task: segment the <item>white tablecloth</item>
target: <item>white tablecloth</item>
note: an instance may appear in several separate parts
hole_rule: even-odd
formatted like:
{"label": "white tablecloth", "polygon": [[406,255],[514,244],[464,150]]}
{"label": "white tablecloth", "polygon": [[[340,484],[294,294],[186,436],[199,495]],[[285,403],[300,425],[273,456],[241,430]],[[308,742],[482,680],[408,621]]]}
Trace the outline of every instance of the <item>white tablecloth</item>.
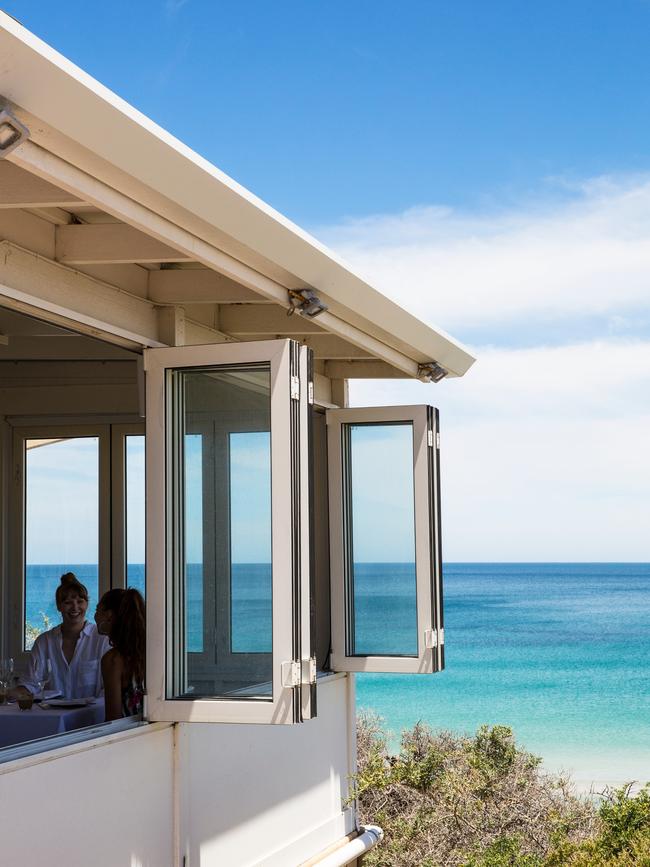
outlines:
{"label": "white tablecloth", "polygon": [[43,711],[37,703],[33,704],[31,710],[21,711],[16,703],[0,705],[0,748],[11,745],[69,731],[103,722],[105,716],[103,699],[97,699],[94,704],[73,708],[50,708]]}

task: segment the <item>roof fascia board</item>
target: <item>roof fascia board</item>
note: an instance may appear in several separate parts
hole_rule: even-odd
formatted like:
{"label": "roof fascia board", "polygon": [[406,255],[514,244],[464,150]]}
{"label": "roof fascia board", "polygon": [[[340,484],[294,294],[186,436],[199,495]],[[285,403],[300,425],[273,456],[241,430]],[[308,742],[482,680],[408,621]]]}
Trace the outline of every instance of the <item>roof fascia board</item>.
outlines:
{"label": "roof fascia board", "polygon": [[[0,75],[0,93],[42,122],[30,127],[34,141],[41,141],[48,148],[57,146],[52,130],[79,144],[101,162],[122,172],[128,188],[121,191],[133,195],[135,180],[174,205],[235,240],[297,278],[297,285],[285,284],[287,289],[310,285],[342,308],[365,318],[371,310],[373,323],[390,323],[390,333],[428,358],[442,364],[454,374],[462,376],[475,360],[464,347],[444,333],[429,327],[377,291],[322,245],[59,54],[4,13],[0,13],[0,52],[4,58]],[[446,346],[446,362],[440,355],[441,346]],[[96,164],[92,172],[101,177]],[[140,188],[135,193],[144,202]]]}

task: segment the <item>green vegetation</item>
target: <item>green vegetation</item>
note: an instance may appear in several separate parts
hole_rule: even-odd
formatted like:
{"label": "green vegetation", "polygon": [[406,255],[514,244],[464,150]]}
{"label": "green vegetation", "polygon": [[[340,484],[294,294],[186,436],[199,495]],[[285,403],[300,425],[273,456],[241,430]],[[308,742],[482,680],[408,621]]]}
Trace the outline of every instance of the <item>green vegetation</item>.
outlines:
{"label": "green vegetation", "polygon": [[43,612],[40,612],[42,620],[42,622],[39,626],[28,622],[26,625],[25,634],[25,649],[30,650],[36,638],[42,633],[50,629],[53,625],[48,615]]}
{"label": "green vegetation", "polygon": [[543,773],[540,768],[541,760],[517,746],[510,728],[503,726],[481,726],[473,738],[433,731],[421,724],[403,734],[398,755],[391,755],[387,746],[387,737],[378,718],[367,714],[360,718],[358,728],[359,771],[354,781],[354,794],[358,798],[361,822],[379,824],[385,831],[385,840],[364,858],[364,867],[633,867],[650,867],[650,786],[633,797],[629,787],[603,793],[599,805],[594,799],[575,795],[568,779]]}

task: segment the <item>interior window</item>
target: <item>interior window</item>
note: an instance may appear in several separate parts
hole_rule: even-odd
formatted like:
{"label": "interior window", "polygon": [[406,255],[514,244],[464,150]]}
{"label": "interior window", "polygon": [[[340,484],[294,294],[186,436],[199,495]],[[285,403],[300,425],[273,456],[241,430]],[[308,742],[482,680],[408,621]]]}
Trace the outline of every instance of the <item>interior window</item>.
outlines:
{"label": "interior window", "polygon": [[195,433],[186,433],[184,439],[185,446],[184,463],[185,489],[184,501],[185,517],[185,569],[186,607],[186,629],[187,649],[189,653],[202,653],[204,649],[204,605],[208,600],[203,591],[204,577],[203,563],[204,559],[203,550],[203,435]]}
{"label": "interior window", "polygon": [[230,490],[230,560],[232,605],[231,612],[231,648],[233,653],[270,653],[272,649],[271,559],[270,437],[267,431],[231,433],[229,438]]}
{"label": "interior window", "polygon": [[25,601],[23,649],[29,650],[37,636],[58,623],[60,619],[55,603],[55,592],[62,572],[73,571],[87,587],[93,604],[98,599],[99,501],[99,437],[78,437],[25,440],[25,479],[24,483],[25,533]]}
{"label": "interior window", "polygon": [[125,573],[127,586],[134,587],[145,595],[145,436],[138,434],[128,434],[125,438],[125,495],[124,499],[125,511],[126,556]]}

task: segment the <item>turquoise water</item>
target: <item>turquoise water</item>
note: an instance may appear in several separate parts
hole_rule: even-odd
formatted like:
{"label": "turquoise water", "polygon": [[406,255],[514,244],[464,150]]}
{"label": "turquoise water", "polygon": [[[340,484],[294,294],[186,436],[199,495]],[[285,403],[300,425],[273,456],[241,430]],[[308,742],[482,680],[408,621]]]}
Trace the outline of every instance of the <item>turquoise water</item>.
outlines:
{"label": "turquoise water", "polygon": [[[472,733],[482,723],[511,725],[521,743],[544,759],[547,768],[569,770],[580,783],[650,779],[650,564],[445,564],[445,626],[446,670],[436,675],[357,675],[358,706],[377,710],[395,734],[421,720],[437,727]],[[369,646],[398,649],[407,645],[412,633],[412,568],[407,564],[357,564],[357,629]],[[268,566],[238,564],[234,578],[233,636],[239,650],[267,650],[270,642],[270,588]],[[37,624],[42,610],[58,623],[53,597],[60,573],[71,567],[89,587],[93,607],[96,601],[96,568],[49,565],[28,567],[28,620]],[[200,649],[202,639],[201,570],[197,563],[189,572],[190,649]],[[136,586],[143,586],[144,567],[129,565],[129,581]]]}
{"label": "turquoise water", "polygon": [[511,725],[522,744],[543,758],[548,770],[567,769],[578,782],[650,780],[650,564],[445,564],[445,628],[446,670],[433,676],[367,674],[357,676],[357,706],[376,709],[395,733],[421,719],[436,727],[471,733],[482,723]]}

